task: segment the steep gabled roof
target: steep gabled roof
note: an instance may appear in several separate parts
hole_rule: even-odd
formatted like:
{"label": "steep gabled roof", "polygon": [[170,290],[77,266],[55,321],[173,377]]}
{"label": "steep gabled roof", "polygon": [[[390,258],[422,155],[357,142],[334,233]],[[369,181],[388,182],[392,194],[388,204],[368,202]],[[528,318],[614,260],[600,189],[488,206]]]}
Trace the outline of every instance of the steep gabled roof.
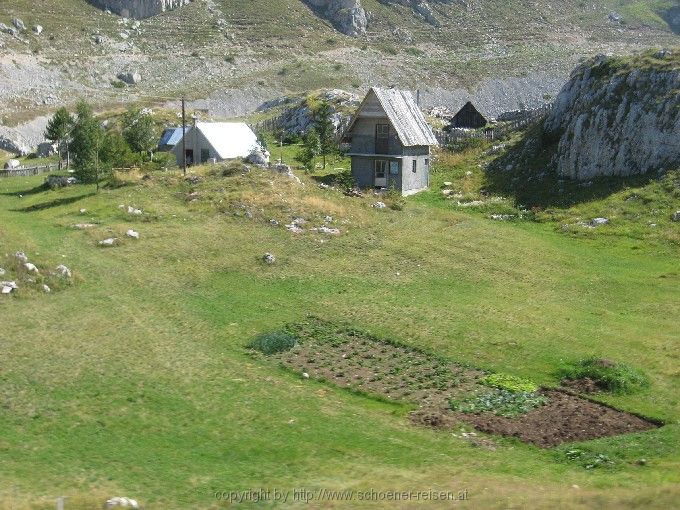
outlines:
{"label": "steep gabled roof", "polygon": [[395,129],[402,145],[406,147],[417,146],[438,145],[438,142],[415,100],[410,92],[394,89],[385,89],[372,87],[359,108],[346,132],[349,133],[360,116],[366,102],[371,94],[375,95],[390,122]]}
{"label": "steep gabled roof", "polygon": [[257,137],[247,124],[240,123],[213,122],[215,123],[197,123],[196,127],[205,137],[217,153],[221,159],[230,159],[248,156],[257,143]]}

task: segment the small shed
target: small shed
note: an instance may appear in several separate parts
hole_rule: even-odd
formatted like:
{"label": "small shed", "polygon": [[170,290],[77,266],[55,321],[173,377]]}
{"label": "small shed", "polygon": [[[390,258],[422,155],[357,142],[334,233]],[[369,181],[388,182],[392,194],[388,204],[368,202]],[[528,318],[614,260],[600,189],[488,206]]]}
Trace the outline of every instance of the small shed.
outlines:
{"label": "small shed", "polygon": [[257,137],[247,124],[243,123],[211,122],[200,122],[187,129],[184,144],[180,139],[172,150],[176,157],[178,165],[182,166],[184,159],[182,152],[183,146],[186,153],[186,160],[188,165],[206,163],[212,160],[217,161],[247,157],[258,144]]}
{"label": "small shed", "polygon": [[396,189],[404,195],[409,195],[429,187],[430,159],[430,148],[439,144],[411,92],[406,91],[373,87],[369,90],[343,136],[343,141],[350,144],[350,151],[352,174],[356,183],[361,187]]}
{"label": "small shed", "polygon": [[481,112],[479,108],[472,104],[469,100],[455,115],[452,119],[449,128],[457,128],[476,129],[484,127],[492,120],[489,115]]}
{"label": "small shed", "polygon": [[168,152],[172,150],[181,140],[183,135],[183,127],[171,127],[165,129],[160,139],[158,146],[158,152]]}

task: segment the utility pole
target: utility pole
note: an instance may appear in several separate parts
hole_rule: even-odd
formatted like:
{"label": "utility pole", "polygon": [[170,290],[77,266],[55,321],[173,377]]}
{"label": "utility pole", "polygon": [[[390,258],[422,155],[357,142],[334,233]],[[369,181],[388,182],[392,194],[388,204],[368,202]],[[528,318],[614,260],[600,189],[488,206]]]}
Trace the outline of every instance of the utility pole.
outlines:
{"label": "utility pole", "polygon": [[186,117],[185,102],[185,98],[183,95],[182,100],[182,129],[183,135],[182,139],[183,169],[183,173],[186,177],[187,166],[186,151]]}
{"label": "utility pole", "polygon": [[99,191],[99,162],[100,140],[100,135],[98,132],[96,135],[96,140],[95,163],[95,170],[96,188],[97,194]]}

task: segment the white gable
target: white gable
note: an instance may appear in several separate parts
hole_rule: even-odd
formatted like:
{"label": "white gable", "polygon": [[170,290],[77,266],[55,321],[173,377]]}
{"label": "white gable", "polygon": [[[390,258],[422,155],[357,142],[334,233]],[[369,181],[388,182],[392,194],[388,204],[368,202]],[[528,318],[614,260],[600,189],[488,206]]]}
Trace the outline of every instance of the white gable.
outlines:
{"label": "white gable", "polygon": [[234,123],[216,122],[214,123],[197,123],[196,127],[203,135],[214,149],[221,159],[231,159],[248,156],[257,144],[257,137],[250,127],[244,123]]}

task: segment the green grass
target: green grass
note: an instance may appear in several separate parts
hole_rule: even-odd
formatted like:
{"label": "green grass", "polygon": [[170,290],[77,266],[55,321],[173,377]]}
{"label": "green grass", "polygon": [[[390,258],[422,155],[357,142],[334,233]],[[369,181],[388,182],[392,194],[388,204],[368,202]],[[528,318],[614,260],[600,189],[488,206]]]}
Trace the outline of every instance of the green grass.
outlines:
{"label": "green grass", "polygon": [[617,393],[634,393],[649,387],[649,380],[646,374],[626,364],[591,357],[576,361],[564,364],[558,371],[560,377],[572,380],[588,378],[592,380],[601,388],[606,391]]}
{"label": "green grass", "polygon": [[[436,187],[453,178],[464,193],[474,194],[484,180],[475,164],[479,155],[469,154],[455,164],[438,166],[430,193],[408,199],[403,211],[372,209],[375,197],[349,198],[336,191],[320,189],[312,178],[302,175],[304,186],[265,172],[206,178],[194,186],[170,172],[93,194],[92,187],[77,186],[53,191],[37,190],[41,177],[0,179],[0,246],[3,254],[23,250],[39,265],[66,264],[74,273],[74,284],[47,294],[28,292],[0,299],[2,367],[0,401],[0,508],[53,508],[56,496],[68,495],[67,508],[96,508],[112,495],[136,497],[147,508],[223,508],[213,492],[264,487],[395,490],[468,489],[474,508],[593,508],[670,508],[679,496],[680,451],[677,351],[680,282],[677,246],[658,237],[645,242],[621,232],[614,237],[599,229],[587,237],[569,237],[549,223],[492,221],[483,212],[453,207]],[[245,346],[256,336],[311,314],[355,325],[359,329],[468,364],[532,380],[541,385],[557,385],[559,361],[596,355],[638,367],[649,375],[650,387],[634,395],[601,395],[603,402],[665,421],[667,426],[643,433],[568,446],[614,458],[614,469],[587,469],[558,449],[551,452],[495,437],[496,450],[480,448],[449,434],[411,426],[400,408],[294,375],[251,358]],[[315,226],[328,214],[343,232],[335,238],[307,232],[297,236],[268,222],[302,216]],[[121,237],[121,245],[103,251],[96,242],[112,235]],[[142,208],[143,217],[126,215],[120,204]],[[265,251],[275,254],[278,263],[270,266],[260,262]],[[98,226],[80,232],[69,227],[85,220]],[[141,232],[138,242],[123,237],[129,227]],[[197,202],[187,202],[189,191],[199,193]],[[362,507],[356,502],[335,505],[339,508]]]}

